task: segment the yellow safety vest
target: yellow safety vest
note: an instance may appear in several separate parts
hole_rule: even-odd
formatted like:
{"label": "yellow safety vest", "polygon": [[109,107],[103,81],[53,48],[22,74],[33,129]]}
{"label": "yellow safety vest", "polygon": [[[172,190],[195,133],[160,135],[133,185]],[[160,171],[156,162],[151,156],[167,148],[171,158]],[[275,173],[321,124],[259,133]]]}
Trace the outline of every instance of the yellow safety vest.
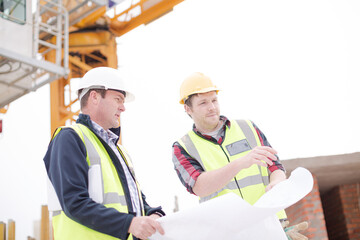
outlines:
{"label": "yellow safety vest", "polygon": [[[100,141],[92,131],[82,124],[76,124],[70,127],[73,128],[83,141],[86,147],[87,153],[87,160],[89,167],[89,195],[95,201],[102,204],[106,207],[115,209],[123,213],[129,213],[123,188],[114,165],[106,150]],[[78,223],[66,216],[64,212],[61,210],[53,213],[52,220],[55,240],[70,240],[68,239],[85,240],[93,239],[100,240],[112,240],[119,239],[109,235],[101,233]],[[132,169],[132,165],[129,157],[121,146],[118,145],[118,149],[129,168]],[[143,203],[140,191],[140,188],[136,180],[140,202]],[[55,133],[53,138],[59,133],[62,128],[58,128]],[[131,233],[127,239],[128,240],[133,240]],[[93,181],[99,181],[103,181],[100,184]],[[142,208],[142,215],[144,215],[143,205]]]}
{"label": "yellow safety vest", "polygon": [[[231,127],[227,129],[225,139],[221,145],[211,142],[197,135],[194,131],[190,131],[178,141],[188,154],[200,163],[205,171],[209,171],[218,169],[239,158],[249,153],[251,149],[257,146],[261,146],[261,143],[257,133],[251,122],[247,120],[233,120],[231,123]],[[269,176],[267,167],[262,167],[255,164],[246,169],[243,169],[224,187],[218,191],[213,193],[208,196],[200,198],[200,203],[230,192],[232,192],[240,196],[246,201],[252,205],[265,193],[265,189],[269,182]],[[277,214],[280,220],[287,218],[284,209]]]}

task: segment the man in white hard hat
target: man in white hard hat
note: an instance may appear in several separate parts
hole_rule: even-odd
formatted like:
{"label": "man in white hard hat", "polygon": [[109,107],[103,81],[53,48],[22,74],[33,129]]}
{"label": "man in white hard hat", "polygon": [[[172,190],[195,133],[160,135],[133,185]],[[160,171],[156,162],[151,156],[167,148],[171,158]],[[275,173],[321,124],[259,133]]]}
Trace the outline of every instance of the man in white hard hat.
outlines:
{"label": "man in white hard hat", "polygon": [[119,121],[121,113],[125,111],[124,103],[134,99],[133,94],[126,88],[118,70],[106,67],[99,67],[88,71],[80,81],[78,93],[81,106],[81,112],[76,124],[69,127],[61,127],[56,130],[45,155],[44,160],[50,183],[55,191],[54,195],[49,194],[49,208],[52,213],[52,220],[55,240],[81,239],[85,240],[98,239],[146,239],[157,231],[163,234],[164,232],[161,226],[155,219],[165,214],[160,207],[154,208],[150,207],[145,200],[145,196],[141,191],[135,177],[130,158],[122,146],[117,144],[120,132]]}
{"label": "man in white hard hat", "polygon": [[[189,192],[198,196],[201,202],[232,192],[240,196],[249,203],[253,204],[267,191],[280,182],[286,179],[285,171],[277,156],[277,152],[272,148],[265,136],[255,124],[248,120],[230,120],[220,114],[220,109],[217,95],[219,90],[213,83],[210,78],[201,73],[194,73],[184,80],[180,88],[180,104],[184,104],[184,109],[194,122],[193,129],[173,144],[173,158],[174,167],[180,180]],[[281,221],[286,221],[287,217],[285,211],[283,210],[276,214]]]}

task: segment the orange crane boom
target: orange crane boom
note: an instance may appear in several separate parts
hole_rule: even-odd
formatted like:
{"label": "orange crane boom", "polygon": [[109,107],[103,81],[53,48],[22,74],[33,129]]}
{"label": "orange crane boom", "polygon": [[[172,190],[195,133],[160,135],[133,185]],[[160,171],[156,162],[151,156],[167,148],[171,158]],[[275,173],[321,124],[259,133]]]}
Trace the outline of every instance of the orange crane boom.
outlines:
{"label": "orange crane boom", "polygon": [[[129,6],[120,12],[115,5],[111,10],[113,14],[112,18],[106,15],[106,7],[104,6],[92,11],[86,16],[77,21],[82,13],[76,13],[76,17],[70,14],[69,21],[75,23],[70,26],[69,43],[69,67],[70,71],[68,77],[59,79],[51,83],[51,129],[52,133],[58,126],[69,124],[75,121],[79,111],[76,97],[71,89],[71,83],[72,79],[81,77],[89,70],[94,67],[105,66],[117,68],[116,43],[115,39],[120,36],[143,24],[147,24],[172,11],[174,6],[184,0],[140,0],[133,4],[131,0]],[[51,51],[44,56],[50,61],[55,61],[55,54]],[[85,5],[83,11],[88,11],[93,7]],[[72,6],[73,0],[68,0],[67,5]]]}
{"label": "orange crane boom", "polygon": [[[9,0],[11,9],[4,9],[0,5],[0,16],[5,15],[7,19],[17,23],[16,27],[22,30],[27,47],[16,52],[11,42],[16,39],[15,30],[10,23],[5,22],[0,18],[3,24],[7,26],[8,31],[14,31],[14,36],[1,44],[5,45],[0,47],[0,73],[2,77],[0,81],[0,91],[2,95],[0,99],[0,114],[6,113],[10,103],[28,93],[34,91],[43,85],[50,84],[51,106],[51,129],[52,133],[58,126],[65,125],[75,121],[79,112],[79,106],[76,95],[71,89],[73,79],[82,77],[90,68],[102,66],[117,68],[116,38],[143,24],[148,24],[173,10],[174,6],[182,2],[184,0],[37,0],[37,9],[31,17],[31,0],[26,0],[25,9],[18,9],[17,0]],[[18,15],[11,14],[27,10],[22,19],[17,19]],[[34,31],[30,31],[30,24]],[[31,38],[29,32],[33,32]],[[30,43],[34,38],[34,44]]]}

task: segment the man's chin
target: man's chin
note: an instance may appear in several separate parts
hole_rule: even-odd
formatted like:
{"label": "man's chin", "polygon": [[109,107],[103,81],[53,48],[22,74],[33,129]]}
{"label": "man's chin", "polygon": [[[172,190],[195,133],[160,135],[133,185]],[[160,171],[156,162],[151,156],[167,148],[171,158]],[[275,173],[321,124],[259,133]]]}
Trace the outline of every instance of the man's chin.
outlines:
{"label": "man's chin", "polygon": [[218,126],[218,122],[220,121],[214,120],[212,121],[208,121],[207,124],[208,122],[208,126],[212,126],[212,128],[216,128]]}
{"label": "man's chin", "polygon": [[209,116],[208,119],[209,122],[216,123],[216,124],[220,121],[220,117],[217,115],[213,115],[215,116]]}

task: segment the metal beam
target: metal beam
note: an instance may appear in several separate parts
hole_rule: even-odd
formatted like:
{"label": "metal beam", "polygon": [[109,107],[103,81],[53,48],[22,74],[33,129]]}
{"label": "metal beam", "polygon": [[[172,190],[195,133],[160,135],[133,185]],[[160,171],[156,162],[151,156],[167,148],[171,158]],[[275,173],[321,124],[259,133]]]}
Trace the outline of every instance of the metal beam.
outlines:
{"label": "metal beam", "polygon": [[[147,24],[151,22],[172,11],[174,6],[184,1],[182,0],[140,0],[138,3],[133,5],[126,10],[120,13],[115,15],[111,20],[110,27],[111,31],[115,33],[118,36],[120,36],[143,24]],[[135,17],[131,17],[131,12],[133,9],[141,7],[141,13]],[[118,20],[123,16],[130,17],[130,20],[124,21]]]}
{"label": "metal beam", "polygon": [[0,55],[18,62],[21,62],[34,67],[39,68],[52,73],[65,77],[67,74],[67,70],[64,68],[53,63],[46,61],[38,60],[34,58],[28,57],[6,49],[0,47]]}

